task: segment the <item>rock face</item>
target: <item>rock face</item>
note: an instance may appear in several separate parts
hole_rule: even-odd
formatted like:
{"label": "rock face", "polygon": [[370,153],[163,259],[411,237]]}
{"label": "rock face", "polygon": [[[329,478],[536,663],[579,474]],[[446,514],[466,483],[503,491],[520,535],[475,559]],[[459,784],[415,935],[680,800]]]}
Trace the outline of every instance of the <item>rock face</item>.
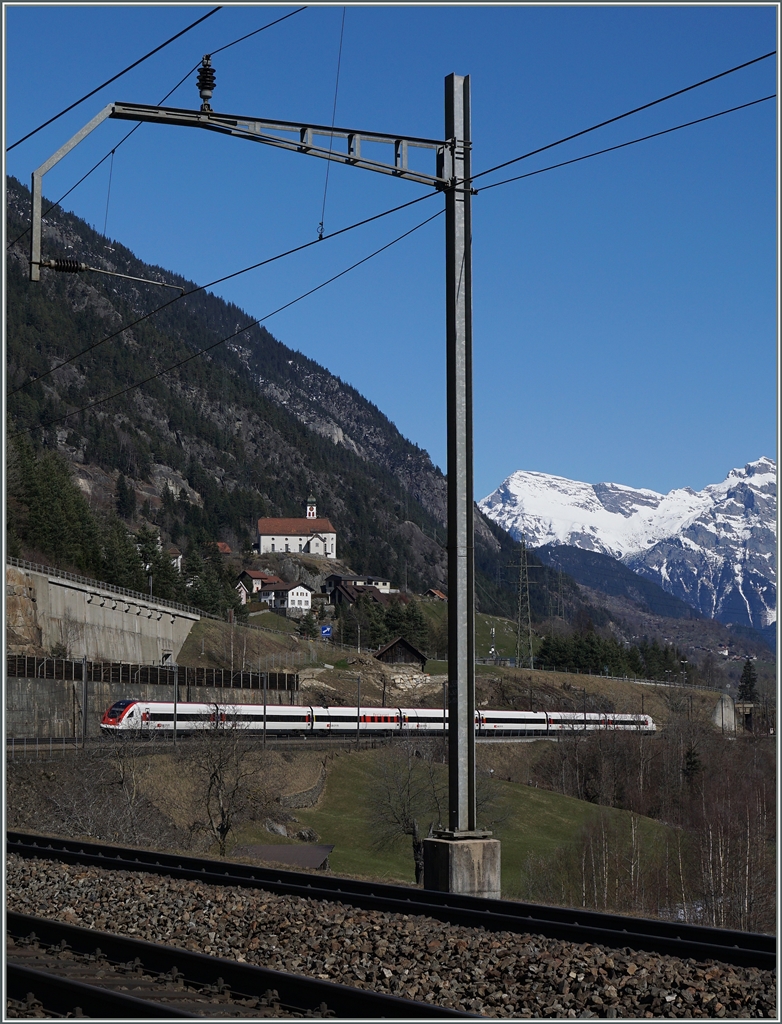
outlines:
{"label": "rock face", "polygon": [[42,640],[42,630],[38,622],[36,588],[32,578],[20,570],[11,566],[6,566],[6,649],[9,654],[32,654],[43,653]]}
{"label": "rock face", "polygon": [[482,511],[515,537],[525,536],[528,546],[567,545],[611,555],[712,619],[761,629],[776,622],[776,463],[765,457],[730,472],[725,480],[697,492],[687,487],[664,494],[610,483],[590,484],[519,470],[478,504]]}

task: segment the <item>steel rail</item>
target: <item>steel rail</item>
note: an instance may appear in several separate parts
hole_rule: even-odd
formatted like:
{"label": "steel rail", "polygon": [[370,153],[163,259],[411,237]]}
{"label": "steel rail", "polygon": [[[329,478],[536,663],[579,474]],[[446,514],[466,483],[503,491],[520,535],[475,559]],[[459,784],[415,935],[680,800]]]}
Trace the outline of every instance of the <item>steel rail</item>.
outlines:
{"label": "steel rail", "polygon": [[77,1006],[81,1009],[83,1015],[99,1019],[112,1018],[196,1018],[198,1015],[119,992],[111,991],[76,980],[8,961],[6,965],[6,998],[22,1001],[31,993],[45,1003],[44,1011],[70,1017]]}
{"label": "steel rail", "polygon": [[578,943],[589,942],[616,948],[625,947],[698,960],[717,960],[735,965],[771,969],[776,967],[776,940],[774,936],[662,920],[639,918],[505,900],[487,899],[381,883],[367,882],[318,874],[263,868],[235,862],[219,861],[7,831],[7,853],[95,865],[114,870],[146,871],[217,884],[259,888],[280,894],[347,903],[361,908],[406,914],[426,915],[445,922],[471,927],[537,934]]}
{"label": "steel rail", "polygon": [[[476,1017],[480,1015],[302,975],[293,974],[152,942],[8,911],[6,929],[15,938],[29,938],[33,932],[39,942],[47,946],[57,946],[64,943],[75,952],[92,956],[97,948],[109,963],[124,964],[136,961],[139,967],[153,974],[162,975],[172,972],[187,984],[195,984],[202,988],[220,983],[238,998],[262,997],[269,990],[276,990],[282,1007],[302,1011],[317,1011],[323,1002],[335,1016],[342,1018],[409,1018]],[[126,1016],[197,1016],[190,1013],[170,1009],[157,1003],[147,1003],[155,1008],[155,1013],[120,1014]],[[29,985],[20,995],[11,996],[23,999],[31,989]],[[89,1012],[83,1002],[77,1002],[85,1012]],[[44,972],[60,981],[60,976]],[[78,1004],[71,1002],[68,1011]],[[146,1003],[135,996],[137,1003]]]}

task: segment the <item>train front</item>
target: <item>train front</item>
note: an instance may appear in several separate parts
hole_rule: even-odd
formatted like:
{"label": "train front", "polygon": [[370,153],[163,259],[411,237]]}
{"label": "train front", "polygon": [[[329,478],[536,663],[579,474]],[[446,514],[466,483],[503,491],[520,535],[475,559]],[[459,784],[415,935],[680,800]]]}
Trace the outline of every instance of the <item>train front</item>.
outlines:
{"label": "train front", "polygon": [[127,727],[127,722],[125,722],[129,714],[132,714],[131,709],[139,702],[132,699],[118,700],[105,712],[101,720],[101,728],[108,732],[116,732]]}

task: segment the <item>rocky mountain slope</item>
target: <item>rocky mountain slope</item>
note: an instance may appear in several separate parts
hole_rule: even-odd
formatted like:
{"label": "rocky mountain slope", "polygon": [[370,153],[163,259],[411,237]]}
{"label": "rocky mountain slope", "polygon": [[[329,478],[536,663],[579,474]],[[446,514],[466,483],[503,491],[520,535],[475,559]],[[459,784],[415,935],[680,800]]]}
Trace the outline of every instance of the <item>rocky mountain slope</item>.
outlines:
{"label": "rocky mountain slope", "polygon": [[[199,534],[186,514],[179,515],[183,532],[169,538],[183,547],[188,540],[223,540],[239,551],[249,543],[257,516],[300,516],[310,493],[337,528],[339,551],[357,571],[385,574],[415,590],[446,586],[445,522],[446,481],[427,453],[403,437],[378,408],[325,368],[281,343],[261,326],[241,328],[253,319],[244,311],[204,290],[172,300],[173,292],[116,276],[43,272],[39,285],[27,281],[29,191],[16,180],[7,181],[8,285],[7,371],[9,436],[20,433],[57,450],[69,459],[82,489],[95,507],[112,507],[120,471],[134,490],[138,509],[160,527],[163,491],[181,494],[200,515]],[[142,263],[124,246],[101,235],[56,205],[43,218],[43,258],[73,256],[99,269],[178,285],[189,291],[196,286],[168,270]],[[482,587],[478,601],[488,608],[508,611],[516,603],[512,589],[503,585],[497,566],[509,563],[518,547],[504,532],[478,514],[476,524],[476,564]]]}
{"label": "rocky mountain slope", "polygon": [[633,571],[712,619],[766,631],[776,620],[776,463],[767,457],[730,472],[725,480],[697,492],[685,487],[665,494],[611,483],[589,484],[539,473],[519,471],[507,478],[500,487],[478,503],[482,511],[516,538],[525,536],[528,545],[535,548],[565,545],[618,558]]}

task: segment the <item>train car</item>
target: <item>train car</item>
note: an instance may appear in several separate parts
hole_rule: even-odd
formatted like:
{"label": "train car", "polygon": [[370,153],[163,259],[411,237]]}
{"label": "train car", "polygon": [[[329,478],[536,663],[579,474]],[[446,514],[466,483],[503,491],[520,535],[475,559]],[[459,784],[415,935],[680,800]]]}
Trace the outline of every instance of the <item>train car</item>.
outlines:
{"label": "train car", "polygon": [[378,733],[384,735],[398,732],[400,728],[400,709],[384,707],[380,708],[369,708],[361,706],[360,711],[361,732]]}
{"label": "train car", "polygon": [[611,727],[619,729],[638,731],[645,733],[652,733],[656,732],[656,726],[652,719],[647,715],[637,714],[616,714],[607,716],[613,722]]}
{"label": "train car", "polygon": [[434,735],[442,735],[446,732],[448,713],[443,709],[399,708],[400,720],[400,731],[404,733],[426,733]]}
{"label": "train car", "polygon": [[548,730],[548,718],[546,712],[504,711],[481,710],[478,714],[479,720],[479,735],[484,737],[545,736]]}
{"label": "train car", "polygon": [[399,731],[399,709],[384,707],[366,707],[362,705],[361,708],[337,706],[331,707],[312,707],[313,732],[356,733],[357,729],[360,733],[389,734]]}
{"label": "train car", "polygon": [[[173,733],[176,710],[176,733],[181,734],[221,727],[228,727],[252,731],[264,731],[264,705],[219,705],[215,703],[179,703],[152,701],[122,700],[116,702],[102,715],[101,728],[107,732],[123,732],[137,730],[143,733]],[[281,735],[312,731],[312,708],[286,705],[266,705],[266,732]]]}
{"label": "train car", "polygon": [[101,728],[105,731],[114,732],[140,726],[141,722],[140,713],[138,713],[138,701],[133,699],[124,699],[115,702],[103,715],[101,721]]}
{"label": "train car", "polygon": [[[183,734],[224,727],[283,736],[305,736],[310,733],[352,735],[356,733],[389,736],[397,734],[419,734],[442,736],[447,732],[448,712],[438,708],[316,707],[291,705],[267,705],[264,726],[264,706],[259,704],[180,703],[124,699],[115,702],[103,715],[100,728],[109,733],[137,731],[143,734],[172,733]],[[480,710],[475,713],[476,735],[486,738],[554,737],[582,731],[619,730],[654,733],[657,727],[649,716],[605,713],[544,712]]]}
{"label": "train car", "polygon": [[655,731],[657,727],[647,715],[614,714],[566,712],[546,712],[549,733],[558,733],[609,730],[633,731],[651,733]]}

